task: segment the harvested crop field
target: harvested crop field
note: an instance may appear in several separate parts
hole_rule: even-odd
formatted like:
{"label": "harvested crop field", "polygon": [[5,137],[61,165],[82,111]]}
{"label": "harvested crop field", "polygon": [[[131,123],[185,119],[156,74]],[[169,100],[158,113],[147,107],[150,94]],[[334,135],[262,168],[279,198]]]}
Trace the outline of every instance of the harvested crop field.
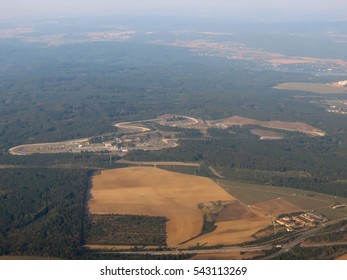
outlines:
{"label": "harvested crop field", "polygon": [[344,255],[337,257],[336,260],[347,260],[347,254],[344,254]]}
{"label": "harvested crop field", "polygon": [[297,212],[302,210],[291,203],[281,198],[277,199],[274,199],[262,202],[252,205],[252,209],[263,215],[275,218],[279,215],[288,213]]}
{"label": "harvested crop field", "polygon": [[221,244],[230,245],[241,243],[254,240],[255,239],[251,236],[260,230],[265,228],[271,224],[271,220],[267,218],[263,217],[256,217],[258,218],[245,219],[216,223],[217,228],[213,232],[203,235],[188,242],[186,245],[194,246],[198,243],[200,244],[204,244],[208,246],[213,246]]}
{"label": "harvested crop field", "polygon": [[234,200],[226,205],[218,214],[218,215],[215,220],[216,222],[220,222],[236,220],[245,219],[256,218],[257,216],[252,210],[237,200]]}
{"label": "harvested crop field", "polygon": [[[129,168],[115,169],[102,171],[100,175],[96,175],[93,179],[92,198],[89,202],[89,209],[92,214],[119,214],[161,216],[168,218],[167,227],[167,244],[172,247],[178,246],[178,244],[191,238],[198,235],[202,229],[203,221],[203,216],[197,204],[208,201],[229,201],[235,199],[225,191],[218,185],[211,180],[206,178],[172,172],[152,167],[131,167]],[[224,239],[220,239],[218,244]]]}

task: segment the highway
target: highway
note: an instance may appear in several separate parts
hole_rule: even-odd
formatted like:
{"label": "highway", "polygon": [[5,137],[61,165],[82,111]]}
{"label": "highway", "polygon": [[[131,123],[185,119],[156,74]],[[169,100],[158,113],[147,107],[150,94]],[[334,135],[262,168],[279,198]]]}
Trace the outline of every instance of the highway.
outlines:
{"label": "highway", "polygon": [[269,250],[273,248],[273,246],[271,245],[263,245],[259,246],[249,246],[245,247],[239,246],[226,247],[218,249],[214,249],[184,250],[174,250],[156,251],[152,250],[146,251],[104,251],[94,252],[97,254],[115,254],[113,253],[128,255],[144,255],[148,254],[153,255],[157,255],[188,254],[198,254],[196,253],[203,254],[223,253],[236,252],[253,252],[258,251]]}
{"label": "highway", "polygon": [[339,222],[347,220],[347,217],[324,223],[312,229],[305,231],[292,241],[282,246],[281,250],[275,253],[270,255],[263,258],[265,260],[269,260],[289,251],[293,248],[298,245],[306,239],[311,236],[316,232],[325,227],[328,226],[335,224]]}
{"label": "highway", "polygon": [[[251,252],[267,250],[271,250],[277,248],[277,246],[270,243],[272,241],[262,244],[258,245],[240,246],[231,246],[215,249],[184,250],[176,249],[160,251],[155,250],[141,251],[128,250],[126,251],[100,251],[94,253],[96,254],[115,254],[113,253],[128,255],[169,255],[176,254],[174,255],[187,254],[214,254],[236,252]],[[289,251],[293,248],[301,243],[306,239],[311,236],[318,231],[325,227],[336,224],[336,223],[347,220],[347,217],[344,218],[324,223],[314,228],[309,230],[303,231],[297,234],[296,238],[288,243],[282,245],[280,250],[270,255],[264,257],[261,259],[268,260],[273,259],[280,255]],[[326,242],[310,244],[303,244],[302,248],[303,247],[332,246],[337,245],[347,245],[347,241],[341,241],[339,242]]]}

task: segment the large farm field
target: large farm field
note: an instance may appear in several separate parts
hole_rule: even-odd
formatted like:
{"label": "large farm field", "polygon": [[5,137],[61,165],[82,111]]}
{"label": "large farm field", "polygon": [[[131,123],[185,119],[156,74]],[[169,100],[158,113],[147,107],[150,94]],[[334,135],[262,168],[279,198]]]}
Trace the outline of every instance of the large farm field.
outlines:
{"label": "large farm field", "polygon": [[[293,189],[243,183],[219,179],[215,182],[208,178],[174,172],[152,167],[128,167],[117,169],[105,170],[93,177],[93,187],[91,191],[92,198],[89,202],[90,213],[95,217],[103,215],[127,215],[159,217],[166,218],[166,245],[172,247],[187,248],[191,246],[209,246],[237,244],[254,240],[256,233],[268,228],[279,215],[303,211],[313,211],[321,214],[328,219],[336,219],[344,216],[346,209],[332,209],[332,205],[337,202],[345,203],[347,200],[317,193]],[[100,246],[107,245],[112,246],[127,245],[158,246],[165,245],[164,241],[158,237],[150,237],[151,243],[143,240],[136,242],[137,236],[127,237],[120,232],[116,233],[126,237],[121,243],[114,242],[110,236],[110,232],[106,229],[108,235],[90,239],[92,245],[98,244]],[[204,231],[205,221],[213,221],[214,227]],[[130,231],[136,231],[136,227],[132,227]],[[127,244],[127,238],[132,239]],[[105,231],[94,228],[100,232]],[[94,223],[94,226],[101,226]]]}
{"label": "large farm field", "polygon": [[96,175],[93,179],[92,198],[89,203],[89,209],[92,214],[122,214],[156,216],[162,216],[168,218],[167,227],[167,244],[170,246],[177,246],[182,242],[186,241],[200,234],[203,224],[203,217],[201,212],[198,207],[198,204],[208,201],[232,201],[234,198],[210,179],[206,178],[172,172],[150,167],[133,167],[127,168],[102,171],[100,175]]}
{"label": "large farm field", "polygon": [[235,220],[220,222],[216,223],[216,228],[212,233],[208,233],[188,242],[187,245],[193,246],[198,245],[203,245],[214,246],[222,244],[225,245],[229,245],[241,243],[254,240],[252,236],[257,232],[271,225],[271,220],[261,215],[257,216],[259,217],[254,218]]}
{"label": "large farm field", "polygon": [[347,260],[347,254],[344,254],[344,255],[337,257],[336,260]]}

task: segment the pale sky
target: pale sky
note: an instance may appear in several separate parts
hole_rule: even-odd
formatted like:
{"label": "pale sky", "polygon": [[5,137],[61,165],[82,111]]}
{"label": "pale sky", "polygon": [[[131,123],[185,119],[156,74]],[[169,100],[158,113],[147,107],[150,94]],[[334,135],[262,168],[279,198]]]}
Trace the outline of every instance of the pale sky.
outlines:
{"label": "pale sky", "polygon": [[25,17],[55,17],[89,15],[116,15],[120,14],[135,15],[197,15],[206,16],[231,15],[237,14],[241,17],[265,17],[269,16],[278,17],[290,15],[301,15],[308,14],[331,19],[337,17],[344,17],[347,13],[347,0],[173,0],[72,0],[0,0],[0,19],[19,19]]}

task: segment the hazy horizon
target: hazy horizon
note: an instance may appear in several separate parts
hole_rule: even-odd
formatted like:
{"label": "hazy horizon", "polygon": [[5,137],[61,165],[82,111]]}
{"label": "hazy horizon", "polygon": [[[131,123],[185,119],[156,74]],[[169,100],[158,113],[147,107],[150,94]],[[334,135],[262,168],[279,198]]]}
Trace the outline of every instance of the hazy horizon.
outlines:
{"label": "hazy horizon", "polygon": [[333,20],[346,19],[347,5],[347,1],[341,0],[308,0],[304,1],[296,0],[284,0],[280,1],[274,0],[245,0],[239,1],[218,0],[214,1],[208,0],[180,0],[172,1],[150,0],[130,0],[126,1],[122,0],[104,0],[100,1],[92,0],[62,0],[58,1],[28,0],[16,0],[8,1],[0,0],[1,4],[0,20],[16,20],[28,18],[39,18],[85,16],[135,15],[155,15],[188,16],[219,17],[226,17],[231,16],[237,19],[270,20],[280,20],[314,18]]}

